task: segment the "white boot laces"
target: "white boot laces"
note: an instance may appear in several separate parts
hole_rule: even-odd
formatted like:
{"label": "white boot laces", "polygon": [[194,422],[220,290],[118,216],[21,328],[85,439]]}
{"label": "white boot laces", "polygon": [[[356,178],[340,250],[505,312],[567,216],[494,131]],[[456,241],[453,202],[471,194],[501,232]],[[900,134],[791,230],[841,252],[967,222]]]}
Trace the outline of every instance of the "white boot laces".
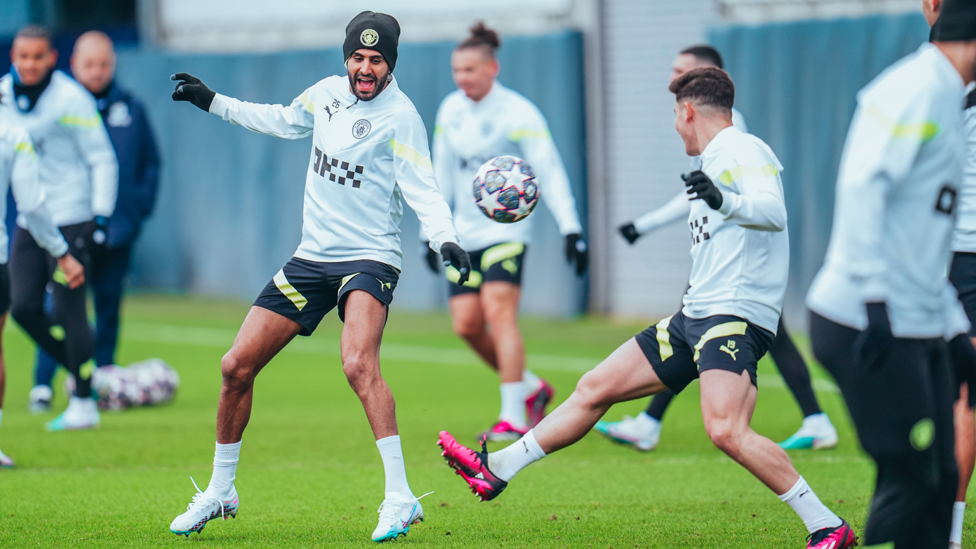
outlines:
{"label": "white boot laces", "polygon": [[400,505],[418,502],[422,498],[434,493],[433,491],[416,497],[404,499],[388,500],[385,499],[381,504],[377,510],[379,514],[379,522],[382,524],[392,523],[395,519],[398,520],[397,514],[399,510]]}
{"label": "white boot laces", "polygon": [[222,519],[224,519],[224,506],[222,501],[218,498],[211,496],[207,496],[205,492],[200,490],[192,476],[191,477],[191,481],[197,491],[193,497],[191,503],[187,505],[187,510],[189,511],[196,506],[203,506],[213,501],[217,502],[220,509]]}

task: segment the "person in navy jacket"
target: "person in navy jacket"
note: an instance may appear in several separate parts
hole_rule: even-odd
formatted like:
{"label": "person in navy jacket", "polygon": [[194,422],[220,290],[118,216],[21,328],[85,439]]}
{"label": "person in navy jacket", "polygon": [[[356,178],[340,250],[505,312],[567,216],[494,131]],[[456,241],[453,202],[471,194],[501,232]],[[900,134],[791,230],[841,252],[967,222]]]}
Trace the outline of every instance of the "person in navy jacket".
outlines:
{"label": "person in navy jacket", "polygon": [[[118,158],[119,168],[119,184],[116,206],[111,218],[102,221],[94,237],[97,246],[92,255],[91,282],[95,300],[96,323],[95,336],[95,361],[98,366],[113,364],[119,326],[119,312],[123,290],[123,280],[129,266],[132,247],[139,233],[143,220],[152,212],[158,184],[159,160],[150,124],[142,103],[119,87],[114,81],[115,55],[112,40],[102,32],[92,31],[84,34],[76,41],[71,59],[71,67],[74,78],[95,96],[100,114]],[[49,407],[51,395],[50,385],[56,365],[51,357],[40,351],[35,375],[36,385],[31,392],[30,406],[34,412],[44,411]]]}

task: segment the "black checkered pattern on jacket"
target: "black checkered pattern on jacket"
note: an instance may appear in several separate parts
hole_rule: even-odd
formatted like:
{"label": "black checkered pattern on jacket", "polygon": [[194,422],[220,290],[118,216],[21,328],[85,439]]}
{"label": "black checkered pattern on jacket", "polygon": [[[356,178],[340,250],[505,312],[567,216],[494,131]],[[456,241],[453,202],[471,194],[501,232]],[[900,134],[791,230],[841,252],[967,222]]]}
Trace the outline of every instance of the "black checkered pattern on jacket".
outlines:
{"label": "black checkered pattern on jacket", "polygon": [[348,162],[342,161],[334,157],[330,158],[316,146],[315,151],[316,161],[312,169],[321,176],[326,177],[331,181],[336,182],[341,185],[345,185],[347,181],[351,181],[353,188],[360,188],[362,181],[360,178],[364,172],[364,166],[358,165],[352,165]]}
{"label": "black checkered pattern on jacket", "polygon": [[689,223],[691,230],[693,244],[697,244],[704,240],[709,240],[710,236],[705,230],[708,220],[707,216],[704,216],[699,223],[697,219],[693,222]]}

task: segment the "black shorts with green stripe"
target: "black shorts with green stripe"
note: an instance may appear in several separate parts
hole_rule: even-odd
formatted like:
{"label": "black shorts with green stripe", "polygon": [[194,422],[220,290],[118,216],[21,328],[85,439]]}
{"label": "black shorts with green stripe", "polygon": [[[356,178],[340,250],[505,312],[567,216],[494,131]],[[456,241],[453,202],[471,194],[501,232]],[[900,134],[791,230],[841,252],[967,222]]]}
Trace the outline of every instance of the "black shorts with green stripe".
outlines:
{"label": "black shorts with green stripe", "polygon": [[526,246],[518,242],[506,242],[468,253],[472,263],[472,272],[467,282],[462,286],[456,285],[459,278],[458,271],[452,267],[446,268],[446,273],[450,297],[471,293],[478,293],[484,282],[506,282],[521,286],[523,264]]}
{"label": "black shorts with green stripe", "polygon": [[725,370],[738,374],[748,370],[753,385],[757,384],[757,363],[766,353],[774,337],[773,333],[752,324],[742,318],[730,315],[719,315],[698,319],[690,318],[679,312],[674,315],[664,319],[637,335],[635,339],[657,375],[668,388],[678,393],[699,376],[700,372],[711,369]]}
{"label": "black shorts with green stripe", "polygon": [[370,260],[360,260],[341,262],[316,262],[292,257],[264,288],[253,305],[274,312],[293,320],[302,326],[301,335],[310,336],[324,316],[338,305],[338,313],[341,320],[345,320],[345,298],[351,290],[361,290],[370,294],[386,306],[391,304],[400,272],[390,265]]}

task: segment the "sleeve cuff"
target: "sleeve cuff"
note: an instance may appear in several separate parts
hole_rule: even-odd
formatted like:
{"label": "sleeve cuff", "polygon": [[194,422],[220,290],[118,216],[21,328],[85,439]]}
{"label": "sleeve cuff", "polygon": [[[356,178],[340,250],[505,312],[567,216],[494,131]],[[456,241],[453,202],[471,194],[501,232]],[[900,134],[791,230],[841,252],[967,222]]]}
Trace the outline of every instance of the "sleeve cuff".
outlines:
{"label": "sleeve cuff", "polygon": [[56,259],[57,259],[65,255],[68,251],[69,247],[66,241],[62,238],[58,245],[47,251]]}
{"label": "sleeve cuff", "polygon": [[216,93],[211,103],[209,112],[223,118],[229,108],[230,98],[221,94]]}
{"label": "sleeve cuff", "polygon": [[736,193],[726,193],[716,186],[723,197],[722,203],[717,211],[724,216],[726,220],[730,217],[736,208],[739,197]]}

